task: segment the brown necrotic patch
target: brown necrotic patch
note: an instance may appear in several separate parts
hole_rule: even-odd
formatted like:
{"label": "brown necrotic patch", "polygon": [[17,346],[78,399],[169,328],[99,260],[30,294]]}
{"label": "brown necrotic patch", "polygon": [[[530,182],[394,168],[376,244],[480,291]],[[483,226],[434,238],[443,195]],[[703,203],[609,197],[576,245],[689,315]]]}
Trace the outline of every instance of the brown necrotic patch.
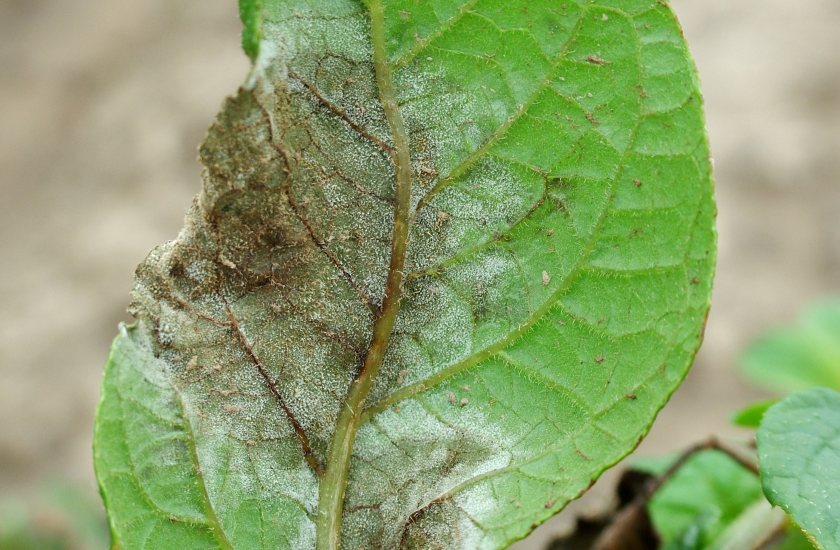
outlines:
{"label": "brown necrotic patch", "polygon": [[[177,240],[157,248],[139,267],[131,310],[152,332],[157,354],[164,354],[184,386],[202,405],[202,415],[238,416],[247,424],[251,407],[233,402],[246,396],[256,401],[273,401],[288,423],[312,469],[318,473],[335,423],[335,414],[369,344],[372,319],[379,305],[368,293],[369,283],[378,281],[373,272],[386,270],[387,251],[381,254],[381,213],[332,213],[323,174],[337,174],[348,146],[357,147],[359,135],[324,147],[324,136],[337,133],[332,124],[354,132],[338,114],[320,126],[307,117],[312,110],[311,99],[282,90],[267,98],[258,92],[242,90],[227,102],[201,149],[204,186],[187,215],[185,227]],[[359,177],[342,174],[342,187],[352,200],[371,200],[388,210],[390,204],[360,190]],[[339,244],[369,242],[368,254],[351,255]],[[375,143],[366,142],[367,154],[381,165],[384,152]],[[340,238],[352,220],[356,239]],[[380,180],[388,177],[387,167],[378,166]],[[261,439],[251,432],[234,437]],[[262,385],[264,390],[254,390],[254,381]]]}
{"label": "brown necrotic patch", "polygon": [[425,550],[432,549],[441,550],[460,547],[463,540],[458,528],[459,510],[450,500],[437,500],[413,513],[404,525],[399,544],[399,549],[410,550]]}

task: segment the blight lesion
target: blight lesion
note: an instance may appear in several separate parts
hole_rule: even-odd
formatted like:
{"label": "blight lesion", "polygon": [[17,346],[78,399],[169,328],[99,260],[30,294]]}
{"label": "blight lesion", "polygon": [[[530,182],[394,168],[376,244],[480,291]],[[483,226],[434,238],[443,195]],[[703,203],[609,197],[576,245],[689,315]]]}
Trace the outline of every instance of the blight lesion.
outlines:
{"label": "blight lesion", "polygon": [[[635,118],[640,102],[635,42],[623,57],[594,51],[578,35],[616,34],[610,45],[636,40],[631,18],[612,8],[571,1],[553,10],[498,10],[493,2],[459,2],[437,31],[424,33],[409,49],[395,44],[393,0],[265,1],[260,30],[272,46],[247,86],[227,102],[201,149],[204,185],[177,240],[156,249],[139,268],[132,309],[181,390],[195,425],[197,469],[206,469],[208,499],[218,507],[218,523],[235,538],[237,515],[223,504],[253,496],[259,515],[272,513],[281,495],[306,515],[297,544],[331,550],[345,544],[414,545],[496,543],[520,532],[487,529],[478,516],[495,514],[512,501],[524,527],[562,505],[597,474],[600,461],[619,457],[586,446],[611,436],[580,403],[589,391],[618,408],[598,382],[628,385],[634,407],[656,408],[631,376],[613,377],[621,351],[637,345],[616,332],[610,309],[592,298],[599,284],[615,286],[610,306],[619,311],[637,287],[596,279],[588,263],[625,178],[632,182],[632,138],[624,152],[602,134],[611,121],[602,105],[572,89],[579,80],[631,100],[624,112]],[[494,51],[466,53],[443,47],[466,24],[518,43],[517,55],[534,50],[534,59],[551,58],[551,68],[535,63],[516,85],[491,86],[493,78],[510,79],[494,41],[476,42]],[[557,29],[551,37],[523,36],[537,11]],[[641,357],[647,384],[660,383],[656,370],[666,359]],[[410,4],[399,15],[408,27],[416,23]],[[656,186],[655,178],[645,178],[644,193]],[[708,277],[703,263],[692,277]],[[583,114],[601,108],[596,121]],[[366,483],[372,475],[388,487]]]}

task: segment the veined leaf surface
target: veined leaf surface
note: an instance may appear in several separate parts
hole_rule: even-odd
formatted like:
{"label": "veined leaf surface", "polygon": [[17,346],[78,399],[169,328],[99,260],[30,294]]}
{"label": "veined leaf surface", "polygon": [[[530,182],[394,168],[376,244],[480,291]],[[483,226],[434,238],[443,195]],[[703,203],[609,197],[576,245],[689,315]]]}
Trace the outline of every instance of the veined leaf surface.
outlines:
{"label": "veined leaf surface", "polygon": [[242,90],[225,104],[201,149],[203,186],[177,239],[158,248],[139,266],[131,310],[139,321],[119,334],[107,369],[96,433],[96,466],[115,537],[123,548],[500,548],[525,535],[581,493],[606,469],[633,449],[684,376],[700,343],[709,300],[715,250],[710,169],[697,79],[677,22],[665,3],[653,0],[521,1],[243,0],[242,12],[255,69]]}
{"label": "veined leaf surface", "polygon": [[788,512],[817,548],[825,550],[840,550],[840,517],[837,510],[840,494],[840,394],[829,388],[814,388],[793,394],[768,410],[763,419],[756,438],[764,493],[770,502]]}

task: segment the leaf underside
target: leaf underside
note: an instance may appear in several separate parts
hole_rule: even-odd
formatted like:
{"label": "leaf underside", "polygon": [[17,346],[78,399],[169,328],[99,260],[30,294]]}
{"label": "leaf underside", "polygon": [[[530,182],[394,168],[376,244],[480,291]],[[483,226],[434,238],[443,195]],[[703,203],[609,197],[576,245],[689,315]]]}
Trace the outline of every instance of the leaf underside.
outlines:
{"label": "leaf underside", "polygon": [[757,433],[757,445],[764,492],[771,503],[784,509],[821,550],[840,550],[840,518],[837,511],[840,492],[840,393],[827,388],[815,388],[793,394],[768,410]]}
{"label": "leaf underside", "polygon": [[[138,323],[120,331],[106,371],[95,437],[95,463],[114,536],[123,548],[325,548],[332,529],[344,548],[500,548],[520,538],[583,492],[600,473],[632,450],[684,376],[698,347],[709,302],[714,256],[714,209],[706,138],[696,76],[678,25],[666,4],[652,0],[555,1],[264,0],[247,20],[259,23],[255,68],[245,87],[225,104],[201,148],[203,186],[177,239],[154,250],[138,269],[131,310]],[[324,492],[324,480],[346,479],[346,492]],[[335,442],[350,442],[346,457]]]}

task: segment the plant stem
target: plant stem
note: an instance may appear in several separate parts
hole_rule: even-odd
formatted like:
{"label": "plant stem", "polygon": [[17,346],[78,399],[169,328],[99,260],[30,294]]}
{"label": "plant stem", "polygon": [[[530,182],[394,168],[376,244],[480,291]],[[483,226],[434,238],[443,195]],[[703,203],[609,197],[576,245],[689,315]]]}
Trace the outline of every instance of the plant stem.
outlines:
{"label": "plant stem", "polygon": [[318,514],[316,521],[316,550],[337,550],[340,546],[343,506],[348,479],[352,452],[365,402],[384,359],[398,312],[402,291],[404,266],[408,241],[412,173],[408,137],[397,102],[385,44],[384,11],[382,0],[367,0],[367,5],[370,11],[373,58],[380,100],[391,131],[394,147],[392,158],[396,171],[395,194],[395,206],[390,263],[381,309],[373,327],[372,339],[362,366],[349,390],[338,419],[328,455],[325,474],[320,483]]}

